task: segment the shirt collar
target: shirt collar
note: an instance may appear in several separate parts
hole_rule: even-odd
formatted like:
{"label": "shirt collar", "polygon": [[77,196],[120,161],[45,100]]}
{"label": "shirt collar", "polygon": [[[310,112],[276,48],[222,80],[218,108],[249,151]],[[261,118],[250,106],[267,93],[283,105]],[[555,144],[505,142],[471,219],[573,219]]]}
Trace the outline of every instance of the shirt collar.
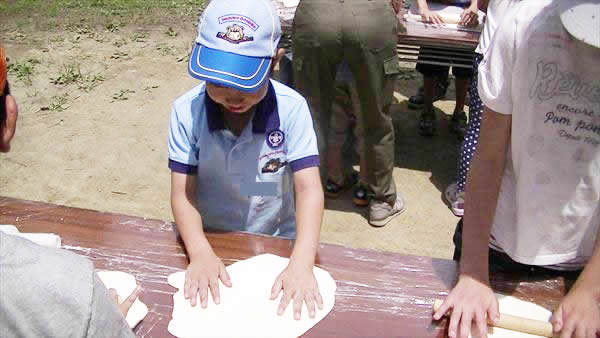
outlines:
{"label": "shirt collar", "polygon": [[[257,104],[255,113],[252,122],[252,129],[253,133],[266,133],[278,129],[280,125],[277,102],[274,88],[270,80],[269,82],[267,92],[264,98]],[[223,120],[222,113],[217,103],[212,100],[209,95],[205,93],[205,104],[208,127],[210,131],[221,130],[226,128]]]}

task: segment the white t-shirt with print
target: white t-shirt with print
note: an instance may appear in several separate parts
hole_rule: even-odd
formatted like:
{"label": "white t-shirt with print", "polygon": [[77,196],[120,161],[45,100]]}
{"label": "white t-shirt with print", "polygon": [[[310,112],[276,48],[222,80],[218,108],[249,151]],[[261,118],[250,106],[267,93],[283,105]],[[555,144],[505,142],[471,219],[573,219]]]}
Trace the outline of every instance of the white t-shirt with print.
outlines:
{"label": "white t-shirt with print", "polygon": [[517,262],[535,265],[551,265],[576,261],[583,263],[591,256],[599,229],[600,215],[600,66],[600,50],[576,40],[565,31],[559,17],[559,5],[563,1],[537,0],[522,2],[509,10],[501,28],[497,32],[479,68],[479,93],[484,104],[498,113],[512,115],[512,131],[492,231],[492,242]]}
{"label": "white t-shirt with print", "polygon": [[480,54],[484,54],[489,46],[494,34],[499,27],[501,21],[508,9],[521,1],[522,0],[489,0],[486,15],[484,27],[481,33],[478,45],[475,52]]}

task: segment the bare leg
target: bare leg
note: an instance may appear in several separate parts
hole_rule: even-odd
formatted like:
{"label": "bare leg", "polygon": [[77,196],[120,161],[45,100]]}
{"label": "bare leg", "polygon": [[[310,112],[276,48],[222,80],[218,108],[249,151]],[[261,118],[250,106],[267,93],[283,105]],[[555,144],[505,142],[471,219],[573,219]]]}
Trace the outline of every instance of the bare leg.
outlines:
{"label": "bare leg", "polygon": [[419,124],[419,133],[423,136],[431,136],[435,135],[435,129],[436,131],[435,122],[435,113],[433,107],[433,98],[435,94],[436,78],[434,77],[424,77],[424,90],[423,94],[424,102],[423,112],[421,114]]}
{"label": "bare leg", "polygon": [[467,92],[470,82],[470,78],[455,78],[456,96],[456,104],[454,112],[454,114],[464,111],[465,101]]}
{"label": "bare leg", "polygon": [[433,98],[435,94],[435,87],[436,81],[435,77],[424,77],[424,112],[433,112]]}

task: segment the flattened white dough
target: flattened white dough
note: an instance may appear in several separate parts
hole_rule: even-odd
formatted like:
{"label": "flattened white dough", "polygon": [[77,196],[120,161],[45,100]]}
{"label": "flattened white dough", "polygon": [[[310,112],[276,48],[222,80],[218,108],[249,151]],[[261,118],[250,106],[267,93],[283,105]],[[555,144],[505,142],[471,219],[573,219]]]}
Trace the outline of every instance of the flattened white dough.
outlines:
{"label": "flattened white dough", "polygon": [[[530,302],[523,301],[515,297],[496,294],[499,303],[500,313],[543,321],[548,321],[552,314],[550,311],[540,306]],[[543,337],[495,327],[488,326],[488,338],[543,338]]]}
{"label": "flattened white dough", "polygon": [[[134,290],[137,284],[134,276],[125,272],[117,271],[98,271],[97,274],[107,289],[116,289],[120,301],[122,301],[128,297]],[[148,308],[138,297],[132,305],[127,314],[126,320],[130,328],[134,328],[148,313]]]}
{"label": "flattened white dough", "polygon": [[317,280],[325,307],[321,310],[317,309],[314,319],[309,318],[307,308],[303,306],[300,320],[294,320],[291,303],[281,317],[276,314],[281,295],[276,300],[270,301],[270,294],[272,286],[275,280],[288,264],[289,259],[270,254],[263,254],[228,265],[227,270],[233,285],[230,289],[220,282],[219,286],[221,301],[220,305],[215,305],[210,294],[207,308],[203,309],[198,305],[191,307],[190,302],[184,298],[183,291],[185,276],[185,272],[179,272],[172,274],[168,277],[168,283],[178,289],[174,296],[174,307],[171,321],[168,326],[168,331],[178,337],[239,337],[276,338],[297,337],[303,334],[315,325],[329,313],[334,306],[336,285],[334,280],[328,272],[315,266],[313,271]]}

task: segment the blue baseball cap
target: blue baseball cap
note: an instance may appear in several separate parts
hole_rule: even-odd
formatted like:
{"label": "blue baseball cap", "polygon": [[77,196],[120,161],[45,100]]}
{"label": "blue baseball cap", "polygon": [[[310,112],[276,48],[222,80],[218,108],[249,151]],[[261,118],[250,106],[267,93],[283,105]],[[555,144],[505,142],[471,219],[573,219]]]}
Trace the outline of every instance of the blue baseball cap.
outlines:
{"label": "blue baseball cap", "polygon": [[281,35],[279,16],[269,0],[214,0],[209,3],[202,16],[195,45],[190,58],[188,70],[192,77],[247,92],[253,92],[261,88],[262,84],[268,79],[269,72]]}

